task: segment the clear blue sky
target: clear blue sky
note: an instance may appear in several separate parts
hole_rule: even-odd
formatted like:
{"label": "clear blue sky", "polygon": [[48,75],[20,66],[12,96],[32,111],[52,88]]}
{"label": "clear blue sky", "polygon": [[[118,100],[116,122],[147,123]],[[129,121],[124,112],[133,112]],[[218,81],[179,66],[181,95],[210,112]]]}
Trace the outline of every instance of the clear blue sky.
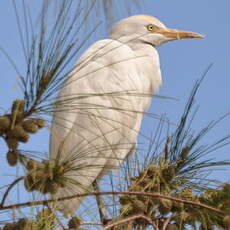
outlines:
{"label": "clear blue sky", "polygon": [[[138,7],[132,7],[129,14],[149,14],[157,17],[163,21],[167,26],[179,29],[183,29],[201,33],[206,35],[205,39],[173,41],[165,44],[159,49],[163,79],[163,85],[160,90],[159,94],[180,99],[178,101],[155,99],[150,109],[152,113],[162,114],[166,113],[171,120],[176,123],[196,79],[199,78],[210,63],[214,64],[205,80],[202,84],[198,94],[197,103],[201,106],[194,121],[193,129],[198,131],[212,120],[217,119],[224,114],[230,111],[230,73],[229,69],[230,63],[230,46],[229,42],[230,32],[230,13],[229,15],[230,4],[229,0],[214,1],[206,0],[195,0],[191,1],[177,0],[170,1],[162,0],[141,0]],[[24,64],[15,17],[11,1],[7,0],[2,0],[0,4],[0,47],[3,47],[18,66],[20,70],[24,70],[23,66]],[[0,106],[5,109],[10,108],[10,104],[14,98],[20,97],[20,91],[17,85],[17,79],[16,74],[4,55],[0,52],[1,83],[0,90]],[[211,143],[223,136],[230,133],[230,117],[228,117],[213,130],[203,141],[203,143]],[[29,148],[46,152],[48,151],[48,132],[44,131],[32,138],[30,144],[25,147]],[[9,169],[5,161],[5,154],[6,150],[2,141],[0,142],[1,150],[1,161],[0,174],[2,180],[2,175],[15,175],[17,170],[13,168]],[[230,159],[230,145],[221,150],[218,150],[210,155],[213,159]],[[143,126],[143,132],[147,134],[157,125],[157,121],[146,119]],[[226,171],[220,171],[214,174],[214,177],[223,180],[229,180],[230,168]],[[102,27],[89,42],[106,37],[106,33]],[[117,6],[120,12],[115,15],[115,20],[120,19],[129,15],[121,7]],[[32,6],[32,12],[37,10],[36,4]],[[1,180],[0,187],[7,182]],[[120,4],[124,1],[116,1]]]}

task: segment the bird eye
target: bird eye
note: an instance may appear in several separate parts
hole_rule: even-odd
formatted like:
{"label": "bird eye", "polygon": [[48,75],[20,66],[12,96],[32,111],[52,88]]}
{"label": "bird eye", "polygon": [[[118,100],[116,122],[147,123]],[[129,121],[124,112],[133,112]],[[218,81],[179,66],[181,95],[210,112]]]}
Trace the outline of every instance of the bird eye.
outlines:
{"label": "bird eye", "polygon": [[152,32],[153,31],[157,29],[158,27],[155,25],[151,24],[147,26],[147,29]]}

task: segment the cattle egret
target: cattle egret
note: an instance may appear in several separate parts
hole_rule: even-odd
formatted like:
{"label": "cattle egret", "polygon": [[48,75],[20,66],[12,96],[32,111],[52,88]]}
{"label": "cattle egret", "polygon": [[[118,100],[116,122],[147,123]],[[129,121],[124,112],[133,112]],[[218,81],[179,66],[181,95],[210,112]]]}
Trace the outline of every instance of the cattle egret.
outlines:
{"label": "cattle egret", "polygon": [[[113,25],[108,39],[97,41],[82,55],[69,75],[58,97],[58,101],[66,101],[67,105],[61,110],[55,112],[51,129],[50,152],[50,158],[62,162],[71,162],[72,166],[66,174],[73,183],[68,187],[59,189],[57,193],[57,197],[63,197],[92,190],[92,184],[103,176],[110,169],[118,167],[123,160],[133,151],[141,124],[143,114],[148,108],[151,102],[150,95],[154,95],[157,91],[162,82],[159,58],[156,47],[165,42],[178,39],[191,38],[202,38],[203,36],[197,33],[167,28],[164,24],[154,17],[145,15],[136,15],[124,19]],[[66,214],[72,214],[79,206],[82,200],[76,198],[60,202],[57,204],[59,210]]]}

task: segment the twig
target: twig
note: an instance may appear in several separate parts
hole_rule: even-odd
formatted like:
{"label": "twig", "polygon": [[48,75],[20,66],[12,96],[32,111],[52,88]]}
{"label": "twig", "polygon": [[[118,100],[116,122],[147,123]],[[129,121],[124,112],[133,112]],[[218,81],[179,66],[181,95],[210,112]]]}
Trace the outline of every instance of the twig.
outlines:
{"label": "twig", "polygon": [[10,191],[13,187],[15,185],[23,179],[24,179],[24,176],[22,176],[18,178],[10,184],[3,196],[0,206],[0,207],[4,207],[3,206],[8,195]]}
{"label": "twig", "polygon": [[83,222],[79,225],[83,226],[84,225],[100,225],[100,226],[104,224],[101,222]]}
{"label": "twig", "polygon": [[163,225],[162,230],[166,230],[166,229],[168,225],[171,220],[172,216],[169,217],[165,219],[167,220],[165,220]]}
{"label": "twig", "polygon": [[142,214],[138,214],[140,215],[136,215],[129,217],[125,218],[121,220],[119,220],[113,223],[108,225],[104,228],[102,229],[104,230],[108,230],[118,225],[124,224],[124,223],[132,221],[138,219],[143,219],[147,221],[148,223],[149,221],[149,224],[153,225],[152,220],[146,216]]}
{"label": "twig", "polygon": [[[105,224],[108,220],[108,216],[107,218],[106,214],[103,201],[100,195],[98,195],[100,196],[96,195],[96,200],[98,208],[100,219],[104,226]],[[93,186],[95,192],[100,192],[100,189],[98,184],[97,181],[94,181]]]}
{"label": "twig", "polygon": [[18,203],[2,207],[0,207],[0,210],[5,210],[14,208],[25,207],[40,205],[47,205],[48,203],[61,201],[68,200],[80,197],[92,196],[101,195],[120,195],[124,194],[142,196],[146,196],[155,198],[166,199],[181,203],[187,204],[207,209],[222,215],[229,215],[230,213],[222,211],[214,207],[198,202],[191,201],[178,198],[170,196],[159,194],[161,193],[152,193],[140,192],[120,191],[107,191],[103,192],[93,192],[87,193],[77,194],[70,196],[55,199],[51,199],[36,201],[31,201],[20,203]]}

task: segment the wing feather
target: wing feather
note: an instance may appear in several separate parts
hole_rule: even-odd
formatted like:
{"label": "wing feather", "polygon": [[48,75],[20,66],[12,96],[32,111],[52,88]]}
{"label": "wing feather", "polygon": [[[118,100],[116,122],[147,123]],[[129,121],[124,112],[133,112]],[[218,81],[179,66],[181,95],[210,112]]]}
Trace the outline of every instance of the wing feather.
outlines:
{"label": "wing feather", "polygon": [[[59,159],[60,162],[67,161],[72,161],[73,169],[69,171],[68,177],[77,182],[74,189],[62,188],[56,196],[61,197],[90,190],[93,182],[109,169],[118,166],[126,156],[135,143],[142,119],[142,113],[150,103],[151,98],[140,96],[144,93],[150,93],[150,87],[148,82],[144,83],[142,68],[140,60],[147,57],[139,56],[127,45],[114,40],[107,39],[96,42],[92,45],[79,60],[64,85],[60,93],[58,100],[62,100],[69,104],[63,108],[71,108],[67,111],[60,111],[55,113],[51,129],[50,150],[50,155],[51,159]],[[71,213],[78,208],[82,199],[73,199],[75,200],[61,202],[58,208],[65,213]]]}

